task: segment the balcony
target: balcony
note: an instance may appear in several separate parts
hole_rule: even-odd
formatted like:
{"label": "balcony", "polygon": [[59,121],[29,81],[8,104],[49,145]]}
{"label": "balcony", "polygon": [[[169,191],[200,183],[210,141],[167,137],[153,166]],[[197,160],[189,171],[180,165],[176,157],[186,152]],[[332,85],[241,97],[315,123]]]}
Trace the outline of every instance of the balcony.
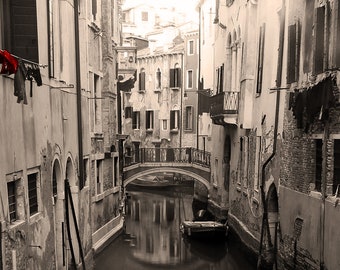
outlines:
{"label": "balcony", "polygon": [[210,116],[214,124],[219,125],[237,124],[238,119],[239,103],[239,92],[232,92],[223,92],[210,97]]}

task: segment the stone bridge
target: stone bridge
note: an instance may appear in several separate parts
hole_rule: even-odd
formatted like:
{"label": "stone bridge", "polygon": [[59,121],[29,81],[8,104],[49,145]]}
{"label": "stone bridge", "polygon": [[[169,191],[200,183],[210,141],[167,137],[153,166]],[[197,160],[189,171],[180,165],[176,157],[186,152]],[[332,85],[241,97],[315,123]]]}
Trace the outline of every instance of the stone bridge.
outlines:
{"label": "stone bridge", "polygon": [[125,157],[123,172],[123,183],[124,187],[133,181],[144,176],[157,173],[177,173],[191,177],[206,186],[209,191],[210,187],[210,175],[211,171],[210,166],[210,153],[205,151],[200,150],[193,148],[140,148],[139,151],[130,157]]}

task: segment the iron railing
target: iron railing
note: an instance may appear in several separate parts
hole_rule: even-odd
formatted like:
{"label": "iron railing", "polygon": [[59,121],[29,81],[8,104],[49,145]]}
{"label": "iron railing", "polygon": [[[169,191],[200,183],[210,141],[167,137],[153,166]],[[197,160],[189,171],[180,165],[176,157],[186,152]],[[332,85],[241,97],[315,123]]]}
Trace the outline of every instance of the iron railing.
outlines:
{"label": "iron railing", "polygon": [[211,106],[210,109],[210,113],[211,117],[212,117],[225,114],[236,114],[238,113],[239,105],[239,92],[235,92],[227,91],[215,95],[210,97],[210,102]]}
{"label": "iron railing", "polygon": [[188,148],[140,148],[138,153],[134,153],[133,156],[126,157],[124,164],[125,167],[138,163],[185,163],[198,164],[205,167],[210,167],[210,153],[202,150],[186,147]]}

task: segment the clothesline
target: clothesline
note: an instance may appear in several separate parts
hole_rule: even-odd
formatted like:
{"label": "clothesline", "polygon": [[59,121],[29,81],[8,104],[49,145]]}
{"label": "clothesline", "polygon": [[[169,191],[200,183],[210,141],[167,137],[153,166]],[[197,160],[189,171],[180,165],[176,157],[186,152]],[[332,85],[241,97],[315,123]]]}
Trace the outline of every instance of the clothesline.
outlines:
{"label": "clothesline", "polygon": [[12,56],[18,59],[20,59],[24,61],[25,62],[38,66],[44,68],[48,66],[47,64],[41,64],[31,61],[15,55],[13,54],[11,54]]}

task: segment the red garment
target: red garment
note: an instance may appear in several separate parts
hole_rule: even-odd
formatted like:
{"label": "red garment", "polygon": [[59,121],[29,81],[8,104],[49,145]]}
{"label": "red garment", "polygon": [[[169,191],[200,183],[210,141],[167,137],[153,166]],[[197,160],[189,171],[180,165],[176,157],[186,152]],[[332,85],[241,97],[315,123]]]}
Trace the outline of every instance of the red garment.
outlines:
{"label": "red garment", "polygon": [[8,51],[4,50],[0,50],[0,63],[2,64],[2,68],[1,69],[0,74],[7,74],[9,75],[17,72],[18,64],[18,63],[17,59],[12,56]]}

